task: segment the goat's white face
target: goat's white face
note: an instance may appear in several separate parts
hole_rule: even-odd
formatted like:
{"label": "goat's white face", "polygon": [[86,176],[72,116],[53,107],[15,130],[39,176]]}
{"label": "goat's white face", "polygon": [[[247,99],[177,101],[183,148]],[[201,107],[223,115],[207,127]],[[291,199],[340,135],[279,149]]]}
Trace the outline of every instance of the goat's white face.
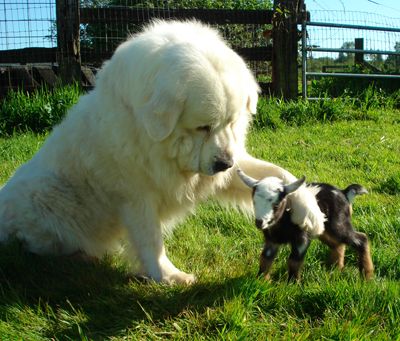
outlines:
{"label": "goat's white face", "polygon": [[255,216],[256,226],[261,229],[267,229],[273,226],[281,216],[283,210],[280,204],[285,198],[289,194],[296,190],[304,183],[305,179],[304,177],[288,185],[284,185],[282,180],[276,177],[268,177],[258,180],[251,178],[238,168],[238,174],[242,181],[249,187],[253,189],[253,203]]}
{"label": "goat's white face", "polygon": [[253,200],[254,210],[257,228],[258,227],[262,229],[267,229],[274,225],[276,221],[275,216],[276,211],[280,203],[285,197],[285,193],[283,183],[281,179],[274,177],[268,177],[259,181],[254,188],[253,196]]}

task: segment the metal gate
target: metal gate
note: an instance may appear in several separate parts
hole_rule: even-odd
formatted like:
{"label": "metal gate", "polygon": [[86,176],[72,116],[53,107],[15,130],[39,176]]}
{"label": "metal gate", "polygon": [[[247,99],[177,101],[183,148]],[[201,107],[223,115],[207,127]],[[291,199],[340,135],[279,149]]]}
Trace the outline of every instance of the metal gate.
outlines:
{"label": "metal gate", "polygon": [[[400,33],[400,26],[394,27],[387,27],[349,24],[343,24],[328,22],[321,22],[311,21],[309,16],[304,15],[302,20],[301,29],[301,42],[302,78],[302,97],[306,99],[319,99],[317,98],[308,97],[307,87],[310,79],[325,77],[344,77],[365,78],[374,79],[383,78],[400,79],[400,74],[386,74],[382,72],[363,73],[345,72],[322,72],[308,71],[308,63],[308,52],[325,52],[330,53],[335,52],[353,54],[355,55],[355,60],[363,60],[364,55],[379,55],[396,56],[400,58],[400,50],[393,51],[385,50],[364,49],[362,39],[355,39],[355,48],[329,48],[310,45],[307,42],[308,33],[307,28],[312,27],[331,28],[347,30],[379,31]],[[400,34],[399,36],[399,45],[400,43]]]}

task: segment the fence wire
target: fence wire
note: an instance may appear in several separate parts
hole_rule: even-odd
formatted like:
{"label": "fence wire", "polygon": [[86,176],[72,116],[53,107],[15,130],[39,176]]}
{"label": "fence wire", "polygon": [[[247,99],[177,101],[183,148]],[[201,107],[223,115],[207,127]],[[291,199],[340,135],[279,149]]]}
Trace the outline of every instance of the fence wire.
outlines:
{"label": "fence wire", "polygon": [[33,47],[56,47],[56,32],[55,28],[56,10],[55,1],[44,0],[24,1],[20,1],[0,0],[0,50],[6,50]]}
{"label": "fence wire", "polygon": [[[179,1],[152,1],[148,2],[132,1],[117,1],[112,7],[116,9],[122,9],[122,11],[116,10],[112,17],[107,17],[107,22],[93,22],[81,24],[81,51],[82,63],[98,66],[106,59],[109,58],[117,46],[131,35],[139,31],[148,18],[155,16],[159,18],[174,19],[176,14],[176,10],[183,9],[187,9],[187,2]],[[239,50],[242,48],[261,47],[265,47],[271,44],[270,39],[266,39],[265,34],[266,30],[270,29],[272,25],[260,24],[212,24],[222,35],[234,49]],[[248,60],[248,64],[256,75],[264,81],[269,81],[271,77],[271,63],[266,61],[264,56],[259,55],[254,57],[261,60]],[[81,8],[95,8],[100,12],[106,6],[101,2],[96,5],[91,1],[81,1]],[[126,10],[132,10],[134,21],[127,22],[124,18]],[[193,8],[193,17],[196,17],[196,11],[204,9],[200,6]]]}
{"label": "fence wire", "polygon": [[[356,29],[333,27],[307,26],[307,45],[311,47],[341,49],[339,48],[355,49],[355,39],[359,38],[363,39],[363,50],[400,52],[400,32],[380,31],[361,29]],[[400,18],[394,18],[381,15],[374,13],[347,11],[317,10],[310,13],[310,22],[357,25],[393,28],[400,28]],[[338,52],[322,52],[312,51],[307,53],[310,60],[308,71],[317,71],[321,63],[317,63],[316,60],[324,61],[323,66],[328,67],[334,67],[340,70],[340,63],[343,65],[342,69],[354,64],[354,53]],[[364,59],[377,67],[382,65],[386,60],[395,58],[387,55],[371,54],[366,54]]]}

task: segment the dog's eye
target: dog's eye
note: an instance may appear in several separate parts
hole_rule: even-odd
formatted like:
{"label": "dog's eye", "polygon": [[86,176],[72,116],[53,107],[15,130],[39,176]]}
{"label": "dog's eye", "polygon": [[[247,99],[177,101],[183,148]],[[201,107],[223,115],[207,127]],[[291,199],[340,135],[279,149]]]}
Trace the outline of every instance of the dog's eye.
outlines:
{"label": "dog's eye", "polygon": [[208,133],[211,131],[211,126],[207,125],[203,126],[201,126],[196,128],[197,131],[200,131]]}

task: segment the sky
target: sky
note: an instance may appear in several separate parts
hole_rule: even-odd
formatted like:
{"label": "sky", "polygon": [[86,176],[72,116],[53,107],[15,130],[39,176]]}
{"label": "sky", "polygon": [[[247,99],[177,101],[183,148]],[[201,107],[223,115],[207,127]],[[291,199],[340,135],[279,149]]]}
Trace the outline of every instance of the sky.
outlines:
{"label": "sky", "polygon": [[[55,0],[0,0],[0,50],[28,47],[52,47],[56,43],[49,39],[51,20],[55,18]],[[330,22],[344,22],[379,26],[400,27],[400,0],[305,0],[307,9],[311,14],[311,20]],[[368,49],[392,50],[396,41],[400,41],[400,33],[391,33],[363,32],[352,30],[344,30],[309,28],[310,44],[321,46],[339,48],[346,41],[350,41],[357,37],[364,37]],[[368,12],[368,14],[354,13],[359,11]]]}
{"label": "sky", "polygon": [[321,10],[329,10],[352,11],[360,11],[381,14],[390,17],[396,17],[400,20],[400,0],[305,0],[306,6],[308,11]]}

